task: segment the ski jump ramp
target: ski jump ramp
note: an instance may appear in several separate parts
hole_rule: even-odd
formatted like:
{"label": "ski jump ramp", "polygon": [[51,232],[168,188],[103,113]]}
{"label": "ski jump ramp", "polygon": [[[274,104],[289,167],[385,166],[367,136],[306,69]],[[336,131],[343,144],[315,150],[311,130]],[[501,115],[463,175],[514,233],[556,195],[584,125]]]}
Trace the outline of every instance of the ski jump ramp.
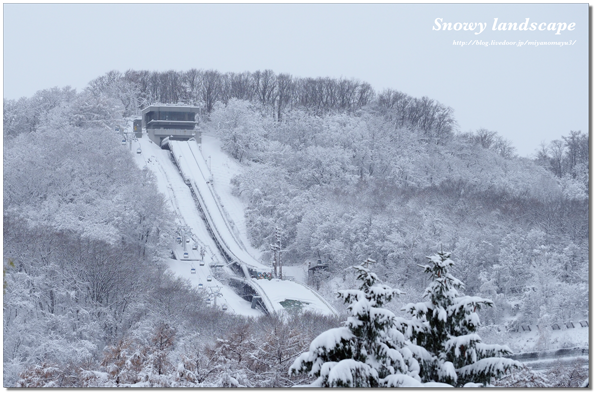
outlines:
{"label": "ski jump ramp", "polygon": [[258,280],[251,277],[249,269],[262,272],[269,272],[271,268],[262,264],[249,254],[245,248],[243,243],[237,236],[228,220],[225,212],[212,185],[212,179],[210,171],[196,141],[192,139],[188,141],[169,141],[169,147],[186,183],[190,188],[199,206],[203,213],[207,228],[222,254],[228,260],[230,265],[238,265],[244,273],[244,282],[259,294],[266,312],[274,314],[284,309],[280,302],[291,301],[301,302],[303,310],[307,310],[326,315],[337,314],[336,310],[316,292],[304,285],[288,280]]}

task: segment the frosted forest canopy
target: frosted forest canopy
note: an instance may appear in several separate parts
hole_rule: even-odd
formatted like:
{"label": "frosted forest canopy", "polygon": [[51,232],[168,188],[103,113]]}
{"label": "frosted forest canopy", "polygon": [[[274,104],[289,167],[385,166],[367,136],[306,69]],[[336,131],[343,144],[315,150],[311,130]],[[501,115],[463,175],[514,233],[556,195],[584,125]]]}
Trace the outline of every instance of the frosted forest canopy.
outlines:
{"label": "frosted forest canopy", "polygon": [[[186,72],[113,71],[90,82],[86,89],[78,93],[68,87],[42,90],[30,98],[4,101],[4,387],[14,385],[21,372],[41,362],[61,373],[70,365],[92,369],[117,359],[126,344],[163,364],[166,354],[185,356],[188,364],[196,360],[196,383],[226,385],[224,360],[236,360],[227,338],[217,342],[218,335],[237,335],[238,340],[286,340],[287,361],[273,367],[268,360],[254,366],[249,386],[292,386],[286,374],[290,362],[320,332],[338,323],[330,319],[308,319],[272,326],[211,311],[192,287],[165,274],[163,260],[174,228],[151,174],[137,169],[113,132],[115,126],[153,102],[198,104],[203,111],[200,129],[220,136],[223,149],[244,166],[245,172],[232,179],[232,190],[247,202],[247,227],[252,244],[268,248],[276,227],[283,229],[284,263],[294,265],[319,258],[330,265],[314,286],[332,303],[335,291],[353,282],[342,269],[373,257],[375,272],[388,284],[407,293],[392,310],[409,301],[418,301],[427,282],[418,266],[441,247],[459,264],[453,273],[465,283],[465,293],[491,299],[496,306],[481,313],[482,323],[506,328],[588,318],[589,273],[589,149],[587,132],[565,131],[563,138],[542,145],[532,158],[517,157],[511,144],[493,130],[461,131],[450,107],[429,98],[414,98],[395,90],[376,92],[367,83],[349,79],[299,78],[266,70],[253,73],[224,73],[191,69]],[[150,347],[157,338],[167,338],[162,350]],[[265,372],[275,367],[276,380]],[[166,364],[159,374],[175,370]],[[270,352],[255,344],[257,351]]]}

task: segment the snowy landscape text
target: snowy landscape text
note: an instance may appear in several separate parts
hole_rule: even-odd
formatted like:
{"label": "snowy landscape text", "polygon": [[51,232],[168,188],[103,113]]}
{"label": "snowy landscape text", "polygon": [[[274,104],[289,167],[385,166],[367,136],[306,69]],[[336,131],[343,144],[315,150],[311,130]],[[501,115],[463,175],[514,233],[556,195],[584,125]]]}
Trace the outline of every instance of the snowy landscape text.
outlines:
{"label": "snowy landscape text", "polygon": [[[499,18],[494,18],[491,28],[492,31],[542,31],[555,32],[554,35],[561,35],[562,32],[575,30],[576,23],[556,22],[530,22],[530,18],[525,18],[524,22],[499,22]],[[432,31],[472,31],[476,36],[484,32],[488,26],[487,22],[444,22],[444,18],[435,18]]]}

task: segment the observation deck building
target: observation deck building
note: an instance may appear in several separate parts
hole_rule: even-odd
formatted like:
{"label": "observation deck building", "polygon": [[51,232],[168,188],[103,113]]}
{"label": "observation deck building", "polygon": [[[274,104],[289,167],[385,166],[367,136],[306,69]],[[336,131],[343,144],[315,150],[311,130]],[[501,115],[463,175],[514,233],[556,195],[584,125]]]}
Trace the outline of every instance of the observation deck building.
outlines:
{"label": "observation deck building", "polygon": [[187,140],[191,138],[195,138],[200,142],[200,131],[195,129],[198,123],[199,107],[175,105],[164,105],[162,104],[149,106],[142,110],[142,127],[144,127],[150,139],[160,146],[164,139],[167,138],[174,140]]}

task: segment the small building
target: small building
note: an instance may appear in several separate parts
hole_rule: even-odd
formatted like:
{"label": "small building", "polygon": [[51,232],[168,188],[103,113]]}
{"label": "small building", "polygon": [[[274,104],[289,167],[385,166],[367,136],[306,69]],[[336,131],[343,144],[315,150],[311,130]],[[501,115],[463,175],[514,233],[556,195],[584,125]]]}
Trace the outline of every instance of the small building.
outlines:
{"label": "small building", "polygon": [[145,128],[148,135],[151,140],[160,146],[163,139],[168,137],[173,140],[187,140],[191,138],[196,138],[199,142],[199,131],[195,130],[198,123],[199,107],[178,105],[161,104],[149,106],[142,110],[142,127]]}
{"label": "small building", "polygon": [[307,281],[309,285],[317,286],[317,290],[320,286],[320,279],[319,275],[322,271],[326,271],[330,268],[328,264],[322,263],[321,259],[317,259],[316,261],[310,260],[304,262],[304,264],[307,268]]}
{"label": "small building", "polygon": [[308,267],[307,268],[309,272],[313,272],[319,270],[327,269],[330,265],[322,263],[321,259],[317,259],[316,261],[305,261],[304,265]]}

